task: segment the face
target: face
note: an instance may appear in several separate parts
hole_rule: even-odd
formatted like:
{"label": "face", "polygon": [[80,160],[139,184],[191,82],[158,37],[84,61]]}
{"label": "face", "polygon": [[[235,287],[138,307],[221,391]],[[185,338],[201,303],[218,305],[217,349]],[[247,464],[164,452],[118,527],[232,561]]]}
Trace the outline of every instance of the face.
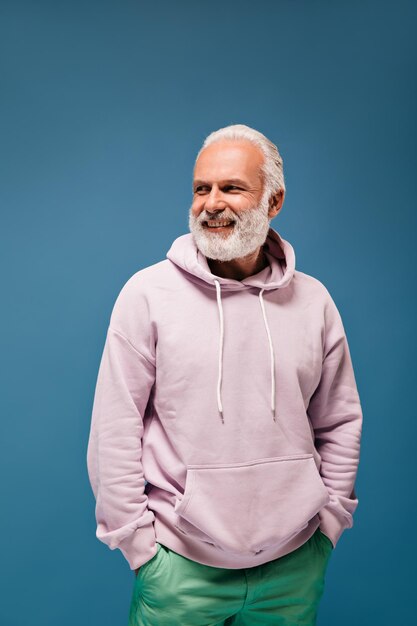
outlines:
{"label": "face", "polygon": [[264,158],[260,148],[247,141],[238,141],[224,140],[212,144],[202,151],[195,165],[193,187],[193,200],[189,213],[189,227],[197,246],[207,258],[228,261],[249,255],[264,243],[270,226],[269,199],[263,191],[263,179],[260,169]]}

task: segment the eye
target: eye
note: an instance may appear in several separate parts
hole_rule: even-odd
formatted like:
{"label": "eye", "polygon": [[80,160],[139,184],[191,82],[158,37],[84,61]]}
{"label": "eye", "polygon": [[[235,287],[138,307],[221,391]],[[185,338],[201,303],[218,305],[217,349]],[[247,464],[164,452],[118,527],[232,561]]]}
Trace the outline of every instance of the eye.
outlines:
{"label": "eye", "polygon": [[206,187],[208,186],[204,186],[202,185],[195,188],[195,193],[199,193],[201,191],[208,188]]}
{"label": "eye", "polygon": [[235,185],[228,185],[224,188],[227,190],[228,189],[238,190],[241,188]]}

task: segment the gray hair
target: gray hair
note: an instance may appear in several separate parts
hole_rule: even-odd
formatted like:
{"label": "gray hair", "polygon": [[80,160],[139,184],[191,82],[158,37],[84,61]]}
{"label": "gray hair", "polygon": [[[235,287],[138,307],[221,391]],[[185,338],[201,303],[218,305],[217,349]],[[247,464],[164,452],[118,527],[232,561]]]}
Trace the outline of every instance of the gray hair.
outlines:
{"label": "gray hair", "polygon": [[218,129],[207,136],[196,158],[196,162],[202,150],[216,141],[225,140],[247,140],[260,148],[264,156],[264,162],[261,167],[265,185],[264,192],[269,197],[281,190],[286,191],[283,170],[283,160],[276,145],[260,132],[248,126],[241,124],[235,124]]}

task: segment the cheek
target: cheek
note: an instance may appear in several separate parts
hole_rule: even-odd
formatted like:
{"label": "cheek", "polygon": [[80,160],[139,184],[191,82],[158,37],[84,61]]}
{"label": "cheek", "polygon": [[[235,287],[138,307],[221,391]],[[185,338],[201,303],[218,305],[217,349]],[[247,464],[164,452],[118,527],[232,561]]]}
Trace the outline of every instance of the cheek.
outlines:
{"label": "cheek", "polygon": [[230,208],[233,210],[237,213],[241,212],[242,213],[251,209],[255,206],[255,204],[246,198],[242,197],[236,197],[231,199],[230,203]]}
{"label": "cheek", "polygon": [[191,206],[191,212],[193,216],[197,218],[200,214],[204,208],[201,199],[197,199],[195,200],[194,200]]}

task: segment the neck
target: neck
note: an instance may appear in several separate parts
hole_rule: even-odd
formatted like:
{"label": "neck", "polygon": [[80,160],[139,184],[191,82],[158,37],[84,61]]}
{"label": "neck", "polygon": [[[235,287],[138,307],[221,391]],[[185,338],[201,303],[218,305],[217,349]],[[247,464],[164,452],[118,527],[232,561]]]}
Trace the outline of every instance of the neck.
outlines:
{"label": "neck", "polygon": [[223,278],[229,278],[237,280],[241,280],[259,272],[263,269],[268,266],[269,262],[264,252],[263,247],[260,247],[252,253],[244,257],[233,259],[229,261],[222,261],[207,258],[207,262],[212,273]]}

